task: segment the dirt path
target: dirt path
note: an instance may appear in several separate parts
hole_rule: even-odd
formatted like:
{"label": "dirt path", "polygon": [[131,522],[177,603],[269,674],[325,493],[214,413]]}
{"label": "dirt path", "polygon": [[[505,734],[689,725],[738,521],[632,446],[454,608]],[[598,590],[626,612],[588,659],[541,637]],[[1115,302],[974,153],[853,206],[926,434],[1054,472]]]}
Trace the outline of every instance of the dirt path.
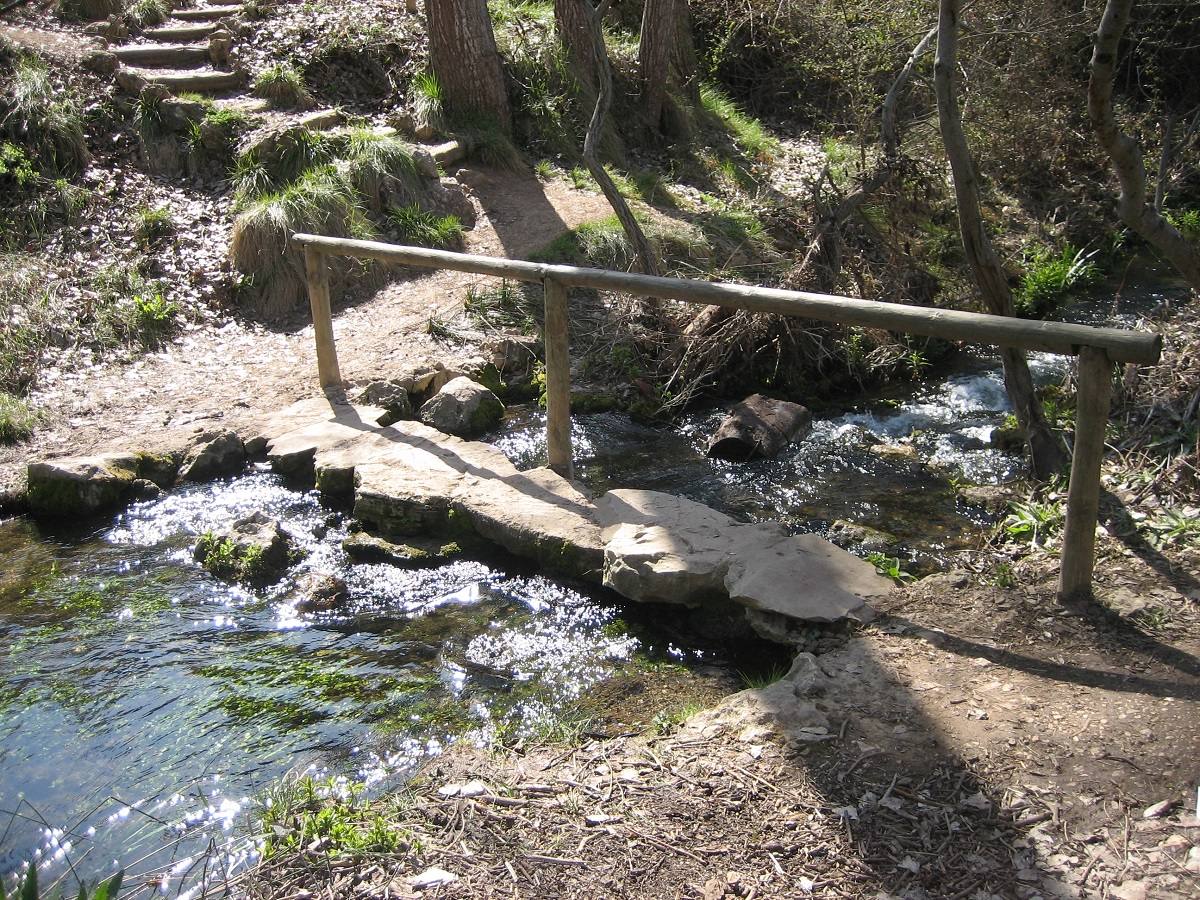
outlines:
{"label": "dirt path", "polygon": [[[32,399],[49,417],[30,442],[0,449],[0,490],[12,490],[20,483],[27,461],[52,456],[75,455],[154,444],[179,445],[179,431],[192,432],[220,423],[234,428],[318,391],[311,326],[289,331],[274,331],[233,318],[220,327],[192,330],[161,352],[149,354],[128,365],[67,374],[41,386]],[[453,350],[434,342],[425,329],[431,315],[449,315],[459,310],[467,287],[488,279],[451,272],[412,275],[387,285],[371,297],[335,313],[335,330],[343,375],[350,382],[390,377],[413,365],[453,356]],[[601,195],[573,190],[561,182],[544,184],[529,174],[466,168],[460,176],[478,210],[478,223],[466,236],[466,253],[524,257],[568,229],[612,213]]]}

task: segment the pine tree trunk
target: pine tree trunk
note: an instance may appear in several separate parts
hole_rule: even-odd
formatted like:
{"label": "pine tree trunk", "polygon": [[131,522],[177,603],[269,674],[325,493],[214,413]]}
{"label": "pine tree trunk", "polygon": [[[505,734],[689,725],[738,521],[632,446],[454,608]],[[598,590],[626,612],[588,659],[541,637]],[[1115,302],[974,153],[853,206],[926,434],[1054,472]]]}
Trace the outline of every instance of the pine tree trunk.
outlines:
{"label": "pine tree trunk", "polygon": [[483,119],[507,132],[511,131],[511,115],[504,75],[485,0],[426,0],[426,13],[430,48],[430,65],[442,88],[446,109],[452,119]]}
{"label": "pine tree trunk", "polygon": [[578,83],[585,106],[590,109],[594,106],[599,89],[600,77],[600,62],[596,56],[591,34],[589,11],[577,0],[554,0],[555,22],[560,41],[566,51],[570,70]]}
{"label": "pine tree trunk", "polygon": [[[975,282],[990,313],[1007,316],[1014,315],[1013,299],[1001,263],[990,242],[981,216],[978,184],[974,165],[962,126],[954,83],[960,0],[940,0],[940,9],[934,83],[942,138],[951,166],[962,241],[966,257]],[[1064,470],[1067,460],[1063,446],[1048,425],[1036,394],[1025,356],[1019,351],[1003,347],[1001,354],[1006,389],[1015,414],[1026,435],[1035,477],[1045,479]]]}
{"label": "pine tree trunk", "polygon": [[694,103],[698,100],[697,63],[686,0],[646,0],[644,8],[639,41],[639,64],[642,106],[648,121],[657,129],[663,130],[664,105],[669,91],[675,91]]}

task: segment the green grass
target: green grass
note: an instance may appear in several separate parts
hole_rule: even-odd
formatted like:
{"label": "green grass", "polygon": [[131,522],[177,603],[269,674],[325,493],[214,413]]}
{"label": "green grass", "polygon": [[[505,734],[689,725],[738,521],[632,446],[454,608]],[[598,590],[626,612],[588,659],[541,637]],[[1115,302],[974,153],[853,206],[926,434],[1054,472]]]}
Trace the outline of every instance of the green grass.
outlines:
{"label": "green grass", "polygon": [[25,440],[31,436],[41,418],[22,398],[0,390],[0,444],[12,444]]}
{"label": "green grass", "polygon": [[464,300],[464,310],[469,319],[485,329],[496,330],[514,330],[524,333],[533,333],[541,316],[542,308],[540,292],[526,285],[509,283],[506,279],[497,288],[485,288],[469,287]]}
{"label": "green grass", "polygon": [[1025,254],[1025,268],[1019,287],[1014,296],[1014,304],[1019,315],[1027,317],[1039,317],[1043,315],[1072,293],[1100,280],[1101,272],[1094,260],[1095,252],[1088,253],[1067,244],[1057,251],[1044,247],[1037,247]]}
{"label": "green grass", "polygon": [[172,5],[166,0],[135,0],[125,9],[125,17],[130,26],[136,29],[142,29],[162,24],[171,15]]}
{"label": "green grass", "polygon": [[439,216],[422,210],[419,206],[414,204],[394,209],[389,213],[388,221],[396,235],[398,241],[402,243],[434,248],[447,248],[461,246],[464,229],[460,220],[454,215]]}
{"label": "green grass", "polygon": [[418,124],[440,131],[445,127],[446,115],[444,100],[444,90],[433,71],[424,71],[416,75],[410,84],[410,98]]}
{"label": "green grass", "polygon": [[266,100],[275,108],[302,108],[308,106],[313,100],[300,72],[289,66],[283,65],[274,65],[261,72],[255,79],[253,85],[253,94]]}
{"label": "green grass", "polygon": [[[234,188],[234,207],[237,212],[248,207],[252,202],[285,188],[305,174],[327,166],[336,158],[337,148],[327,134],[300,128],[289,131],[275,142],[269,157],[265,158],[255,148],[239,156],[235,161],[231,178]],[[343,179],[348,187],[349,182]]]}
{"label": "green grass", "polygon": [[822,147],[829,170],[830,176],[836,184],[842,187],[849,185],[855,166],[858,152],[854,146],[835,137],[830,137],[823,140]]}
{"label": "green grass", "polygon": [[689,702],[661,710],[655,716],[652,722],[652,728],[656,734],[664,736],[671,734],[676,731],[690,718],[703,710],[704,706],[695,702]]}
{"label": "green grass", "polygon": [[701,105],[704,111],[725,129],[740,149],[758,161],[765,163],[771,162],[779,152],[779,142],[772,137],[758,120],[746,114],[727,96],[711,84],[703,84],[700,90]]}
{"label": "green grass", "polygon": [[7,395],[21,395],[36,381],[44,354],[50,345],[51,336],[56,326],[61,327],[60,316],[56,314],[45,274],[38,261],[18,254],[0,254],[0,390]]}
{"label": "green grass", "polygon": [[417,203],[424,194],[423,179],[415,161],[412,146],[397,136],[378,132],[368,127],[352,129],[345,138],[340,138],[340,150],[347,162],[347,176],[372,210],[380,213],[386,204],[405,206]]}
{"label": "green grass", "polygon": [[780,665],[775,665],[765,672],[750,673],[740,670],[738,674],[746,688],[760,690],[781,680],[787,673],[787,667]]}
{"label": "green grass", "polygon": [[[591,265],[604,268],[628,270],[635,262],[636,254],[618,219],[613,217],[583,224],[567,232],[530,256],[531,261]],[[677,222],[665,225],[655,221],[642,221],[641,225],[653,252],[673,272],[682,268],[692,271],[708,269],[711,246],[699,230]]]}
{"label": "green grass", "polygon": [[152,208],[142,206],[134,214],[135,226],[135,240],[145,249],[159,245],[174,233],[175,229],[169,207]]}
{"label": "green grass", "polygon": [[92,286],[98,295],[93,307],[93,319],[91,334],[93,344],[104,350],[134,343],[146,349],[158,348],[177,326],[178,306],[165,296],[163,283],[147,279],[135,269],[125,265],[113,264],[102,269],[93,277]]}
{"label": "green grass", "polygon": [[5,95],[8,110],[0,119],[0,136],[19,146],[39,170],[72,175],[82,170],[88,158],[83,116],[80,104],[74,96],[55,87],[46,64],[36,57],[22,55],[17,58]]}

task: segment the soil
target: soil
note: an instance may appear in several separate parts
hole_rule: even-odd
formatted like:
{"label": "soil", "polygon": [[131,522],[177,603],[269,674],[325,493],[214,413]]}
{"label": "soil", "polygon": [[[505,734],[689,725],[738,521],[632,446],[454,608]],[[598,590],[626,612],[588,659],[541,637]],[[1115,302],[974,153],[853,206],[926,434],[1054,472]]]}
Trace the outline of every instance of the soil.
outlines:
{"label": "soil", "polygon": [[[145,450],[182,445],[179,432],[201,431],[217,423],[236,428],[319,391],[311,325],[277,329],[232,317],[197,327],[160,352],[148,354],[124,366],[93,366],[78,371],[46,372],[31,400],[52,419],[27,443],[0,448],[0,490],[14,490],[21,483],[26,463],[32,459],[127,449],[132,439]],[[350,384],[399,375],[415,366],[461,354],[461,348],[448,349],[427,333],[428,319],[456,314],[469,287],[491,279],[450,272],[408,273],[371,296],[343,298],[334,318],[341,373]],[[568,229],[612,214],[602,195],[573,189],[562,182],[543,183],[529,174],[471,166],[457,174],[477,207],[478,222],[466,235],[465,253],[522,258]]]}

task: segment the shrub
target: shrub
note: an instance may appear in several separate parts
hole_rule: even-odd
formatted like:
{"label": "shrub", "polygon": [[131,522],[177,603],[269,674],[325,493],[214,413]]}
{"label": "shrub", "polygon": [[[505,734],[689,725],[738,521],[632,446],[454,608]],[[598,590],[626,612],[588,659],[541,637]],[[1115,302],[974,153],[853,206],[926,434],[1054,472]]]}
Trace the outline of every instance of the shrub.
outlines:
{"label": "shrub", "polygon": [[332,166],[322,166],[304,173],[291,184],[246,204],[234,224],[229,253],[235,268],[252,280],[250,305],[255,313],[266,318],[282,318],[304,301],[306,280],[303,252],[291,245],[290,236],[296,232],[312,232],[331,236],[365,238],[374,234],[361,209],[353,186],[345,175]]}
{"label": "shrub", "polygon": [[1186,238],[1193,241],[1200,241],[1200,209],[1187,209],[1178,211],[1164,211],[1165,218]]}
{"label": "shrub", "polygon": [[257,96],[267,100],[274,108],[307,108],[312,102],[312,97],[305,84],[301,73],[289,66],[275,65],[261,72],[255,79],[252,92]]}

